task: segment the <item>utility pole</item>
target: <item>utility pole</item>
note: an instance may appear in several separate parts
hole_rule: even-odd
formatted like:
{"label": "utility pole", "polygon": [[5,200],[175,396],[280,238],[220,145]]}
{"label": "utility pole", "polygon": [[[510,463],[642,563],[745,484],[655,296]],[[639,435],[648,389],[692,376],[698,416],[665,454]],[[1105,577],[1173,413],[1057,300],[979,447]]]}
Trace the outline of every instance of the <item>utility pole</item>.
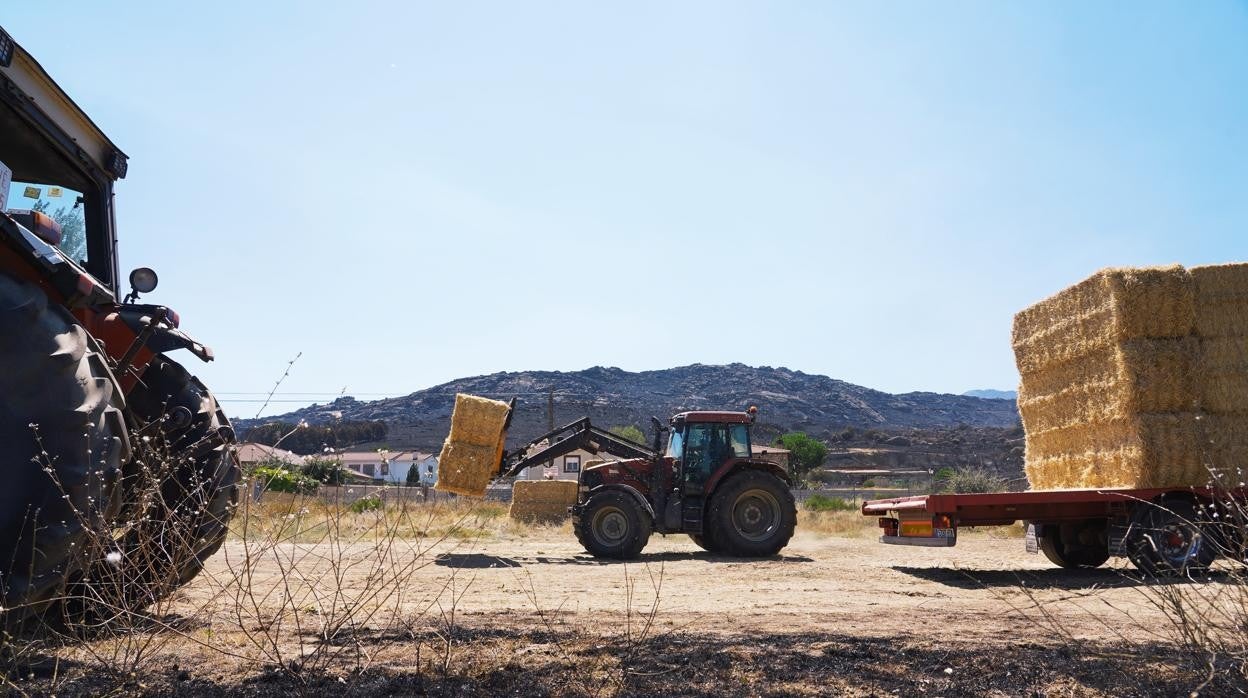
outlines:
{"label": "utility pole", "polygon": [[554,404],[554,395],[553,386],[548,389],[548,401],[547,405],[548,431],[554,431],[555,427]]}
{"label": "utility pole", "polygon": [[[554,392],[553,387],[548,387],[547,414],[548,432],[553,432],[555,428],[554,403]],[[554,461],[552,460],[546,463],[544,467],[550,469],[554,469]]]}

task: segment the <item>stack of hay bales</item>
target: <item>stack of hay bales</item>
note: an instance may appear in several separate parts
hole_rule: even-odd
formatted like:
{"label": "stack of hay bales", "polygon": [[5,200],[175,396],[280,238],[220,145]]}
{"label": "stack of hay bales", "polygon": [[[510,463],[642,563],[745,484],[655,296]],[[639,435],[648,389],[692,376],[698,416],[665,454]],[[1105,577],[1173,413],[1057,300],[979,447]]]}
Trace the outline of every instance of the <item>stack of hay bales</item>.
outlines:
{"label": "stack of hay bales", "polygon": [[512,501],[509,513],[510,518],[531,523],[557,523],[568,516],[568,508],[576,503],[578,494],[578,482],[569,480],[517,480],[513,486]]}
{"label": "stack of hay bales", "polygon": [[1239,463],[1248,452],[1243,436],[1248,432],[1248,360],[1243,352],[1248,335],[1248,264],[1187,268],[1107,269],[1015,315],[1012,343],[1022,379],[1018,402],[1026,433],[1026,473],[1033,489],[1179,486],[1205,484],[1209,478],[1206,463]]}
{"label": "stack of hay bales", "polygon": [[1197,386],[1203,414],[1203,434],[1210,462],[1220,469],[1237,468],[1248,462],[1248,264],[1227,264],[1212,266],[1195,267],[1190,270],[1196,297],[1196,332],[1200,339],[1200,355],[1201,369]]}
{"label": "stack of hay bales", "polygon": [[438,474],[435,489],[464,495],[482,497],[491,478],[497,476],[502,457],[505,435],[505,426],[509,408],[507,403],[465,394],[457,394],[450,432],[439,457]]}

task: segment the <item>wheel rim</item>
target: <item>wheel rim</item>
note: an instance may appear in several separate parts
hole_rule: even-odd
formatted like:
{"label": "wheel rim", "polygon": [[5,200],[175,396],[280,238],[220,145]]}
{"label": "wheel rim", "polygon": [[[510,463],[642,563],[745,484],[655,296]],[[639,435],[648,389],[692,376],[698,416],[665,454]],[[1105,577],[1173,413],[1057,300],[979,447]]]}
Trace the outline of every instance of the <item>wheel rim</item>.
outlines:
{"label": "wheel rim", "polygon": [[594,537],[600,545],[611,547],[617,546],[627,540],[629,533],[629,523],[628,518],[622,510],[616,507],[604,507],[595,513],[591,526]]}
{"label": "wheel rim", "polygon": [[779,527],[780,519],[780,505],[778,499],[770,492],[760,489],[752,489],[744,492],[737,498],[732,511],[732,520],[733,526],[738,535],[749,542],[761,542],[770,538]]}
{"label": "wheel rim", "polygon": [[1201,543],[1201,537],[1192,533],[1187,526],[1176,523],[1171,523],[1160,530],[1158,550],[1164,560],[1173,565],[1181,567],[1197,557],[1200,551]]}

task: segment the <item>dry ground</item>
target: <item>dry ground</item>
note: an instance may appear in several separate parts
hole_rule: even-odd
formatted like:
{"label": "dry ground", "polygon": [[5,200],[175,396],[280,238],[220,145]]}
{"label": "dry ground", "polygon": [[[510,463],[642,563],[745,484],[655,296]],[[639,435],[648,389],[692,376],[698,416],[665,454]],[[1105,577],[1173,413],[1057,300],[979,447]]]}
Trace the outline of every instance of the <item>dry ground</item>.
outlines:
{"label": "dry ground", "polygon": [[[319,694],[331,689],[366,695],[1184,695],[1200,687],[1207,695],[1237,690],[1234,685],[1211,683],[1168,642],[1167,622],[1133,574],[1121,567],[1079,573],[1054,569],[1040,556],[1027,555],[1018,536],[973,532],[952,549],[885,547],[854,515],[809,516],[805,513],[794,542],[776,559],[740,560],[707,554],[683,536],[654,537],[640,560],[626,564],[594,560],[582,551],[567,526],[512,526],[492,514],[443,536],[396,540],[275,538],[267,548],[231,539],[198,580],[125,634],[41,649],[23,660],[10,677],[17,689],[33,693]],[[402,576],[378,576],[378,569],[404,568]],[[382,589],[400,584],[401,595]]]}

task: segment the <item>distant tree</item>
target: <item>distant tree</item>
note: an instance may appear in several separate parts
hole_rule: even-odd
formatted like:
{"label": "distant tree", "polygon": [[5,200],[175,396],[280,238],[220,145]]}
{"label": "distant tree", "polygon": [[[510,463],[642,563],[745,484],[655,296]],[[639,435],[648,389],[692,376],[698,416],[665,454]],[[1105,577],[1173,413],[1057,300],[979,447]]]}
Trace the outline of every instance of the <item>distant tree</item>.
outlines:
{"label": "distant tree", "polygon": [[615,435],[639,444],[646,444],[647,442],[645,434],[641,429],[633,425],[612,426],[607,431]]}
{"label": "distant tree", "polygon": [[418,464],[414,462],[407,472],[405,484],[409,487],[420,486],[420,473]]}
{"label": "distant tree", "polygon": [[795,479],[804,479],[808,473],[820,467],[827,455],[828,450],[826,445],[802,432],[790,432],[777,438],[774,445],[790,450],[790,468]]}
{"label": "distant tree", "polygon": [[295,424],[287,422],[271,422],[253,427],[243,436],[247,441],[274,446],[280,440],[280,447],[296,453],[307,455],[322,454],[326,447],[343,450],[362,443],[383,441],[388,433],[386,423],[379,421],[346,421],[323,425],[313,425],[298,430]]}

